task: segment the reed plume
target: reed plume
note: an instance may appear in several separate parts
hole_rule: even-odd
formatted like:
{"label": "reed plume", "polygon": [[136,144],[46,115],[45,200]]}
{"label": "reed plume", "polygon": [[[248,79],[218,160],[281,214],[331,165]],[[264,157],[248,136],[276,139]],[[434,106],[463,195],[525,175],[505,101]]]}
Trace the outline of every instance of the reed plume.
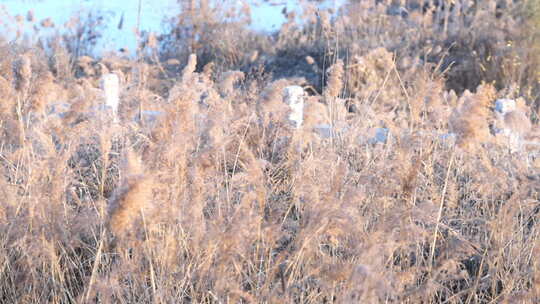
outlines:
{"label": "reed plume", "polygon": [[341,93],[344,86],[344,65],[343,61],[339,58],[330,68],[327,72],[329,76],[328,75],[328,80],[327,85],[325,89],[325,96],[328,100],[328,98],[338,98]]}
{"label": "reed plume", "polygon": [[15,60],[13,67],[15,86],[16,90],[20,92],[26,92],[29,90],[31,83],[32,72],[31,59],[30,54],[26,53],[20,56],[16,62]]}
{"label": "reed plume", "polygon": [[143,167],[139,158],[133,151],[128,151],[123,170],[125,175],[109,201],[108,218],[107,226],[114,236],[120,238],[131,233],[134,223],[139,219],[139,215],[148,207],[152,199],[152,195],[153,181],[151,177],[144,172]]}

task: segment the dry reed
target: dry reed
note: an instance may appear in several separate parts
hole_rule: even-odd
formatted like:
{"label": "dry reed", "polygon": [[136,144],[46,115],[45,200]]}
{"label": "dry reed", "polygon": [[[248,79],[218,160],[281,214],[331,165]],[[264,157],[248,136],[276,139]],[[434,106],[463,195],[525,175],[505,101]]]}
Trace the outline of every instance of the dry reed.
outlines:
{"label": "dry reed", "polygon": [[[513,154],[493,140],[498,121],[493,109],[495,98],[523,96],[518,112],[506,116],[503,123],[532,139],[538,132],[536,66],[524,27],[530,25],[518,2],[456,0],[450,5],[419,1],[350,1],[337,14],[306,3],[302,15],[286,12],[287,22],[275,35],[257,34],[246,27],[245,11],[204,1],[187,3],[178,18],[170,21],[171,33],[150,37],[135,61],[122,54],[91,58],[92,36],[100,28],[76,25],[65,35],[34,42],[0,43],[0,266],[0,301],[5,303],[70,302],[124,303],[539,303],[539,152],[534,144]],[[88,114],[99,101],[98,78],[107,70],[123,75],[122,108],[126,118],[139,107],[163,112],[153,126],[122,119],[117,127]],[[293,129],[287,121],[288,110],[283,101],[283,87],[300,84],[306,92],[303,130]],[[328,141],[307,137],[318,124],[345,130]],[[369,132],[386,127],[391,135],[386,141],[372,141]],[[66,112],[56,117],[47,114],[57,102],[66,102]],[[11,18],[18,27],[24,20],[43,30],[29,12],[27,20]],[[458,147],[446,139],[455,135]]]}

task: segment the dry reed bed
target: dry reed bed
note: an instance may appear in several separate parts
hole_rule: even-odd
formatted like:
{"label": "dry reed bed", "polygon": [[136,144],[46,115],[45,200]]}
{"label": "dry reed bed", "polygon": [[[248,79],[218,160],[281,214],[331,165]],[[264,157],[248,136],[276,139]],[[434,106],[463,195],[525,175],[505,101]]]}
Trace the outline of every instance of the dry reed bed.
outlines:
{"label": "dry reed bed", "polygon": [[[5,303],[42,303],[163,303],[329,303],[534,303],[540,301],[539,160],[537,152],[528,150],[513,153],[492,134],[494,99],[515,96],[516,90],[502,89],[483,83],[470,92],[454,93],[455,85],[428,62],[402,67],[388,46],[372,41],[348,60],[333,60],[330,69],[321,57],[301,57],[325,84],[310,83],[316,93],[306,101],[312,108],[303,130],[294,130],[286,121],[287,111],[281,99],[284,86],[309,81],[309,77],[271,81],[257,70],[221,72],[228,67],[224,56],[213,67],[202,54],[189,56],[184,66],[173,62],[134,61],[108,58],[97,64],[86,58],[77,61],[78,77],[61,77],[45,63],[46,55],[35,49],[10,51],[2,47],[0,87],[0,249],[0,300]],[[122,113],[136,113],[141,106],[165,112],[154,125],[133,123],[124,116],[120,124],[88,117],[87,112],[101,100],[95,89],[103,69],[115,71],[123,80]],[[304,45],[320,34],[335,38],[343,25],[320,18],[321,27],[300,34],[292,25],[284,27],[277,49],[299,45],[289,37],[305,37]],[[355,27],[357,34],[373,29],[395,43],[393,19],[386,19],[386,7],[372,5],[366,12],[382,17],[378,26],[368,23]],[[320,139],[308,128],[322,121],[348,126],[347,132],[327,140]],[[375,127],[387,127],[394,137],[385,144],[370,144],[358,140]],[[51,103],[66,99],[71,107],[62,118],[47,114]],[[457,145],[448,144],[432,134],[456,133]],[[536,106],[529,104],[527,118],[535,117]],[[320,47],[331,53],[331,47],[311,45],[314,54]],[[222,54],[208,43],[206,53]],[[534,122],[529,137],[538,133],[538,124]],[[354,104],[355,114],[345,111]],[[59,57],[55,62],[70,62]]]}

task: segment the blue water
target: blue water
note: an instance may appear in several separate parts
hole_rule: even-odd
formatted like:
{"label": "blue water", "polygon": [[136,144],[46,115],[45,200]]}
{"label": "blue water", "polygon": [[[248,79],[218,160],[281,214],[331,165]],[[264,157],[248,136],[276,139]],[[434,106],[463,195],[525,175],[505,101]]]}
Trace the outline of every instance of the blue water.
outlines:
{"label": "blue water", "polygon": [[[17,23],[13,17],[17,15],[25,17],[30,9],[38,22],[49,17],[55,24],[55,29],[40,30],[39,35],[49,34],[57,31],[61,31],[63,26],[74,16],[79,14],[84,17],[90,13],[104,16],[107,26],[96,48],[98,54],[110,50],[116,50],[123,48],[133,51],[136,47],[136,37],[135,32],[137,25],[138,10],[139,0],[133,0],[8,0],[0,0],[0,30],[7,39],[12,40],[16,39],[15,32],[23,26],[26,39],[34,42],[38,37],[32,29],[32,25],[27,22]],[[256,1],[252,0],[226,1],[229,4],[241,6],[245,1],[251,5],[251,29],[268,32],[278,29],[286,20],[282,13],[283,7],[290,11],[299,11],[299,1],[285,0]],[[165,28],[163,20],[176,16],[180,11],[180,7],[176,0],[141,0],[141,9],[140,30],[149,32],[162,33]],[[321,6],[330,7],[342,3],[346,0],[329,0]],[[117,28],[122,18],[123,28]],[[224,3],[220,0],[216,3]]]}

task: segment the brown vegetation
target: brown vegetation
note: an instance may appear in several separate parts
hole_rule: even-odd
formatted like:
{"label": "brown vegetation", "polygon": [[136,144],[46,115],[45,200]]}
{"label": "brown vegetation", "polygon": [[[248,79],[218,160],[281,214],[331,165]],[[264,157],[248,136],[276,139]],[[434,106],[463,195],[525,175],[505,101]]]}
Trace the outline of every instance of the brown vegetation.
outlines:
{"label": "brown vegetation", "polygon": [[[0,303],[538,303],[540,299],[540,182],[538,145],[512,153],[493,134],[493,101],[501,97],[524,97],[519,117],[507,117],[508,121],[533,134],[538,134],[538,101],[537,62],[532,53],[534,40],[522,36],[532,25],[519,1],[455,1],[453,6],[414,7],[415,1],[405,1],[407,14],[392,14],[396,1],[351,1],[335,17],[306,3],[302,26],[292,17],[274,36],[250,32],[242,19],[223,16],[202,1],[185,9],[174,24],[172,32],[159,37],[143,35],[137,61],[113,55],[102,58],[81,57],[90,45],[76,45],[68,35],[50,44],[0,44]],[[101,101],[98,80],[105,71],[116,71],[123,83],[121,112],[155,109],[164,112],[154,123],[134,122],[125,114],[118,125],[87,115]],[[284,121],[288,111],[281,99],[284,86],[302,84],[311,95],[306,100],[306,128],[297,131]],[[309,129],[320,122],[347,128],[328,139],[320,139]],[[386,143],[373,143],[364,139],[376,127],[387,128],[392,136]],[[68,103],[65,115],[53,114],[59,100]],[[440,138],[450,132],[456,133],[457,146]]]}

